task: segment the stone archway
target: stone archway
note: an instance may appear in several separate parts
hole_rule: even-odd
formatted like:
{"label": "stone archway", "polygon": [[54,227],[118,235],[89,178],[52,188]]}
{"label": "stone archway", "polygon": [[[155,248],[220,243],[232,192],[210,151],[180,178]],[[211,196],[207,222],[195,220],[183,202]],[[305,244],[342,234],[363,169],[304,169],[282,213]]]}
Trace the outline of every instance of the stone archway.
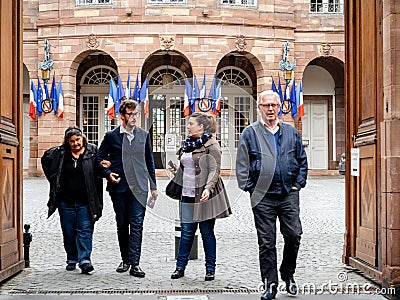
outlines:
{"label": "stone archway", "polygon": [[176,137],[176,150],[178,149],[182,140],[186,135],[186,130],[183,113],[185,85],[185,77],[189,78],[192,84],[193,71],[189,60],[181,53],[177,51],[157,51],[150,55],[145,61],[142,67],[141,76],[142,85],[147,75],[149,84],[149,116],[147,119],[142,113],[142,122],[149,131],[151,135],[154,157],[156,168],[162,169],[166,168],[166,161],[170,159],[175,159],[175,151],[166,152],[165,145],[165,138],[166,134],[174,134]]}
{"label": "stone archway", "polygon": [[[303,88],[304,100],[306,107],[306,116],[302,120],[303,137],[308,140],[307,131],[317,128],[325,131],[323,132],[317,132],[318,137],[315,139],[317,144],[321,143],[321,152],[327,162],[323,165],[317,163],[313,168],[313,161],[309,160],[311,168],[319,169],[323,168],[333,170],[338,168],[338,163],[343,152],[345,152],[345,129],[344,98],[344,63],[340,60],[334,57],[318,57],[310,62],[305,69],[303,75]],[[325,118],[326,122],[321,121],[319,125],[311,124],[312,120],[318,120],[318,118]],[[321,160],[316,156],[316,162]],[[307,116],[310,112],[314,116]],[[322,144],[326,145],[324,150]],[[310,144],[310,148],[315,147]],[[318,152],[313,150],[313,154]]]}
{"label": "stone archway", "polygon": [[109,88],[109,84],[111,77],[117,83],[118,69],[116,63],[112,57],[106,53],[98,51],[87,53],[80,63],[76,75],[76,117],[77,123],[83,130],[87,137],[89,142],[100,145],[99,144],[105,132],[115,127],[117,123],[117,119],[109,120],[106,111],[106,100],[108,96]]}

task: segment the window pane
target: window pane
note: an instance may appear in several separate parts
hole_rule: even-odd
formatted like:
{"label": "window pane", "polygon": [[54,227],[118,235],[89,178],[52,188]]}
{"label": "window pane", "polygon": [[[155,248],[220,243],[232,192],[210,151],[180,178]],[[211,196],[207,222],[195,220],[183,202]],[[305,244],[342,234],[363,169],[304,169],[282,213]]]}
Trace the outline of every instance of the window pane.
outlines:
{"label": "window pane", "polygon": [[104,131],[105,132],[109,131],[113,129],[117,126],[117,123],[118,117],[113,119],[113,120],[110,119],[107,113],[108,101],[108,96],[105,97],[104,106],[104,118],[105,122]]}
{"label": "window pane", "polygon": [[112,0],[76,0],[76,6],[86,6],[103,5],[110,5],[112,4]]}
{"label": "window pane", "polygon": [[182,141],[186,140],[186,126],[183,111],[184,100],[183,97],[171,97],[170,100],[170,108],[169,129],[169,133],[175,134],[177,136],[177,140],[176,142],[178,146],[180,146]]}
{"label": "window pane", "polygon": [[322,13],[326,14],[333,13],[343,13],[343,0],[324,0],[326,1],[320,0],[310,0],[310,12],[315,13]]}
{"label": "window pane", "polygon": [[229,149],[229,108],[227,104],[228,100],[226,99],[222,99],[221,101],[220,108],[220,112],[217,116],[216,118],[217,126],[217,135],[216,139],[220,142],[222,148],[226,148]]}
{"label": "window pane", "polygon": [[235,129],[235,147],[237,147],[240,135],[244,128],[249,125],[250,113],[250,98],[248,97],[235,97]]}
{"label": "window pane", "polygon": [[257,0],[221,0],[221,4],[224,5],[241,6],[251,7],[255,7],[257,4]]}
{"label": "window pane", "polygon": [[98,102],[98,97],[94,96],[87,96],[89,97],[84,96],[82,105],[83,123],[83,131],[87,137],[88,143],[98,144],[98,123],[99,119],[98,115],[99,111]]}

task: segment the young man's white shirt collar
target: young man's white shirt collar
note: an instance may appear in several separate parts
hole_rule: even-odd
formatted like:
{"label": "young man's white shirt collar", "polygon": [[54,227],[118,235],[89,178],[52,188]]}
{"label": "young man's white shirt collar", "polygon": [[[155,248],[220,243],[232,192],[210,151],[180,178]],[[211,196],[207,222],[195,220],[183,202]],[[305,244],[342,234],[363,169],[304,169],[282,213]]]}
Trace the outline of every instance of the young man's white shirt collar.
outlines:
{"label": "young man's white shirt collar", "polygon": [[126,134],[129,141],[131,143],[134,138],[134,136],[133,132],[135,128],[135,125],[130,132],[126,130],[126,129],[122,124],[120,127],[120,133]]}

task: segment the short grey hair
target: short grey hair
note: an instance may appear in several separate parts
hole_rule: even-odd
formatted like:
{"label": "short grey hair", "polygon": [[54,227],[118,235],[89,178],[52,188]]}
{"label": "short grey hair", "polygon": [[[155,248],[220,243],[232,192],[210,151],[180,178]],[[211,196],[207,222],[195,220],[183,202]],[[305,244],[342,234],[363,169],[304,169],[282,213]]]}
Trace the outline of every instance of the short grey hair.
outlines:
{"label": "short grey hair", "polygon": [[272,90],[265,90],[260,93],[258,98],[257,99],[257,106],[261,103],[261,99],[262,100],[264,96],[268,95],[272,95],[275,96],[276,99],[279,104],[279,106],[281,106],[281,102],[280,97],[278,93]]}

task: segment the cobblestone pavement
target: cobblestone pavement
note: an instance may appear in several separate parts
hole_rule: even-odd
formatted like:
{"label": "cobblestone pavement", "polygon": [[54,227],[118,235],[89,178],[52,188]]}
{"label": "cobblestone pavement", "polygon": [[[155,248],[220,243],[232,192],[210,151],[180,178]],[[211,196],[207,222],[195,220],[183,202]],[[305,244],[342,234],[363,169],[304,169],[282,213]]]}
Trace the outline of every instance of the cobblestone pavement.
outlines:
{"label": "cobblestone pavement", "polygon": [[[91,275],[82,275],[78,270],[71,272],[65,271],[65,254],[62,244],[62,236],[57,213],[47,220],[47,208],[48,182],[43,178],[26,178],[24,182],[24,223],[30,224],[33,237],[30,249],[30,267],[0,285],[0,295],[11,295],[17,293],[78,293],[89,294],[93,292],[112,293],[180,293],[209,290],[215,292],[249,292],[254,294],[260,285],[257,239],[248,195],[240,191],[237,187],[235,178],[224,178],[230,198],[233,214],[228,218],[216,222],[217,250],[217,259],[216,280],[205,283],[204,251],[199,237],[199,258],[190,261],[185,273],[185,277],[178,280],[171,280],[170,275],[175,267],[174,255],[175,251],[175,220],[178,215],[178,202],[165,196],[166,178],[158,181],[160,196],[153,210],[147,209],[145,221],[141,265],[146,274],[145,279],[134,278],[127,273],[120,274],[114,271],[120,261],[113,210],[109,196],[105,192],[103,217],[96,223],[92,259],[95,270]],[[313,285],[318,289],[324,284],[335,283],[340,290],[350,283],[361,285],[367,284],[374,287],[374,283],[363,277],[355,270],[341,263],[344,229],[344,177],[314,177],[309,179],[307,187],[300,192],[303,234],[295,277],[301,290],[306,294],[305,285]],[[279,233],[277,242],[278,250],[278,262],[281,258],[283,241]]]}

